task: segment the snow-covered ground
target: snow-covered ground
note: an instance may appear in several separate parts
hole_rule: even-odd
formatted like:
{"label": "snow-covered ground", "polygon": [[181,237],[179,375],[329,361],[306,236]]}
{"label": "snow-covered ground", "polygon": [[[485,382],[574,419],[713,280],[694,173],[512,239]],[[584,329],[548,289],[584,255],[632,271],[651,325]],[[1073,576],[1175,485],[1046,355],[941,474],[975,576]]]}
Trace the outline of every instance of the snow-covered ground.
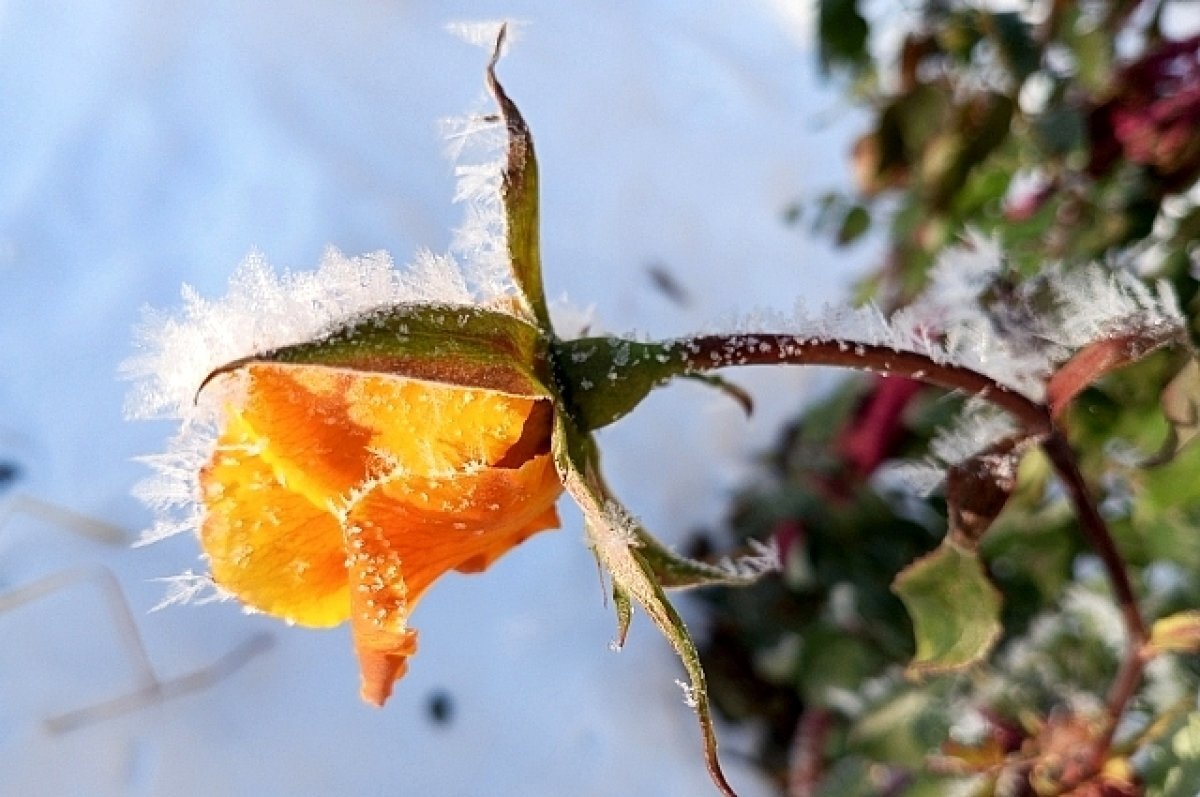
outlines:
{"label": "snow-covered ground", "polygon": [[[711,793],[696,726],[676,684],[677,663],[649,623],[637,622],[624,652],[607,649],[615,627],[575,513],[564,504],[564,530],[539,536],[479,577],[450,577],[436,586],[413,617],[422,648],[386,710],[362,705],[348,632],[297,630],[224,604],[150,611],[164,591],[153,579],[200,567],[195,540],[179,537],[137,550],[127,545],[152,519],[129,490],[147,471],[131,458],[163,449],[170,425],[123,421],[124,385],[116,375],[143,307],[177,307],[182,282],[217,297],[233,268],[254,248],[280,268],[311,269],[329,244],[351,254],[387,249],[402,263],[420,246],[443,251],[461,217],[437,121],[481,105],[484,53],[444,33],[448,20],[510,16],[530,23],[499,71],[533,128],[543,171],[543,244],[549,293],[593,310],[603,328],[663,335],[683,334],[761,307],[788,311],[799,296],[813,304],[838,295],[855,263],[781,222],[786,204],[845,182],[845,150],[856,119],[816,83],[808,17],[792,0],[731,4],[646,0],[635,4],[499,2],[143,2],[45,3],[15,0],[0,3],[0,458],[20,465],[19,477],[0,492],[0,793],[30,795],[690,795]],[[733,403],[694,384],[668,388],[601,437],[616,493],[668,540],[717,521],[728,494],[786,415],[812,390],[812,375],[793,371],[736,375],[758,398],[757,416],[747,422]],[[105,573],[116,576],[157,677],[167,683],[268,639],[216,683],[64,732],[46,720],[144,688],[130,639],[106,605]],[[748,796],[770,793],[739,755],[750,740],[725,728],[721,747],[732,781]],[[125,529],[125,539],[107,539],[35,508],[32,498]],[[74,572],[90,576],[19,607],[13,598],[48,576]],[[652,271],[668,272],[688,297],[681,304],[654,287]]]}

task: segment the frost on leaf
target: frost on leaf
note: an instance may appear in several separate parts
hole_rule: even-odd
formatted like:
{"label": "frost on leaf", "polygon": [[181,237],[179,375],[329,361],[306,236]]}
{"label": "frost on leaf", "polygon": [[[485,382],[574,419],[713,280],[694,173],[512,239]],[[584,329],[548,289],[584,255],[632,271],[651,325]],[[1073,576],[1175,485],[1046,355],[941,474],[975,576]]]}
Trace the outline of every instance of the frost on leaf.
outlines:
{"label": "frost on leaf", "polygon": [[949,523],[949,537],[959,544],[970,548],[975,546],[1005,506],[1015,487],[1020,456],[1030,441],[1027,436],[1017,435],[1002,439],[980,452],[949,468],[946,479],[946,498]]}
{"label": "frost on leaf", "polygon": [[876,474],[875,481],[886,490],[894,486],[924,496],[932,494],[945,480],[949,472],[958,466],[963,466],[978,455],[984,455],[991,448],[1016,435],[1018,430],[1010,417],[982,401],[970,401],[954,422],[939,429],[930,443],[930,454],[923,460],[885,463]]}
{"label": "frost on leaf", "polygon": [[640,551],[640,542],[648,536],[632,516],[608,493],[598,469],[596,448],[591,436],[580,432],[565,413],[556,413],[554,444],[555,461],[564,486],[583,512],[589,543],[599,563],[612,579],[618,614],[618,641],[622,640],[628,627],[630,607],[635,603],[645,612],[668,640],[679,656],[690,681],[687,691],[701,727],[706,761],[710,775],[723,795],[735,795],[721,769],[717,755],[717,745],[704,672],[694,643],[682,620],[667,598],[652,569]]}

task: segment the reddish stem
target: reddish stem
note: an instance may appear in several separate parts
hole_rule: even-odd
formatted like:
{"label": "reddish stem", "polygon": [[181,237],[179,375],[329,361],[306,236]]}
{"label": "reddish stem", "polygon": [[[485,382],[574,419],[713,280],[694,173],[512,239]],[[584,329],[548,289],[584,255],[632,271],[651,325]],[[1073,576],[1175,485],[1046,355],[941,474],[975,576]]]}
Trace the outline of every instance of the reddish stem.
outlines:
{"label": "reddish stem", "polygon": [[686,341],[685,363],[697,372],[738,365],[821,365],[850,368],[895,376],[902,376],[985,399],[1013,415],[1034,435],[1046,435],[1053,429],[1049,413],[1043,405],[976,371],[950,363],[936,361],[927,355],[916,352],[897,350],[887,346],[835,339],[812,339],[788,334],[724,335],[701,336]]}
{"label": "reddish stem", "polygon": [[1098,765],[1110,746],[1115,725],[1138,686],[1144,666],[1141,652],[1148,635],[1125,563],[1079,469],[1074,452],[1052,418],[1050,408],[1004,386],[992,378],[962,366],[937,361],[926,355],[882,346],[835,339],[811,339],[793,335],[765,334],[761,335],[703,336],[687,341],[685,363],[697,372],[737,365],[825,365],[906,377],[987,400],[1017,418],[1031,437],[1039,438],[1075,509],[1083,535],[1103,562],[1129,636],[1129,650],[1106,700],[1111,722],[1096,751]]}

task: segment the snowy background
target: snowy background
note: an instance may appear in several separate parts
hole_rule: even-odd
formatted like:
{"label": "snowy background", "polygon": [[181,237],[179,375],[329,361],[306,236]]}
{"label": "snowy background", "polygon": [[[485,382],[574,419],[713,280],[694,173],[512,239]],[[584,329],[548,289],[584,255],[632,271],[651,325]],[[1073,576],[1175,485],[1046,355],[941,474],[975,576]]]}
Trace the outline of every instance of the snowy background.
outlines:
{"label": "snowy background", "polygon": [[[0,459],[19,468],[0,491],[0,793],[31,795],[689,795],[713,793],[700,756],[699,732],[676,684],[677,663],[652,627],[639,619],[623,652],[609,651],[614,625],[575,511],[564,504],[564,530],[539,536],[477,578],[453,576],[436,585],[414,616],[422,648],[386,710],[362,705],[348,633],[298,630],[225,604],[151,611],[165,589],[153,579],[200,567],[195,540],[179,537],[142,549],[128,545],[152,518],[129,491],[147,472],[133,457],[162,450],[171,425],[123,421],[125,385],[116,377],[143,307],[177,308],[182,282],[219,297],[233,268],[254,248],[278,268],[311,269],[329,244],[351,254],[387,249],[402,264],[421,246],[444,251],[461,216],[437,121],[481,106],[484,53],[446,34],[448,20],[509,16],[530,22],[499,72],[533,128],[543,171],[543,245],[549,294],[593,310],[604,329],[664,335],[683,334],[761,307],[789,311],[798,296],[813,304],[838,296],[866,252],[836,253],[781,221],[786,205],[848,182],[845,153],[857,121],[816,78],[808,2],[776,0],[734,4],[647,0],[634,4],[497,2],[141,2],[47,3],[0,1]],[[652,528],[671,541],[718,521],[727,497],[787,416],[816,389],[812,372],[737,374],[759,401],[749,422],[732,402],[693,384],[664,390],[601,437],[613,488]],[[106,604],[105,574],[115,577],[167,699],[64,731],[46,720],[142,690],[134,641]],[[741,755],[750,739],[727,728],[719,735],[729,776],[747,797],[770,793]],[[682,304],[654,287],[653,271],[668,272],[687,295]],[[247,649],[255,654],[222,672],[205,668]],[[47,577],[68,586],[22,604]]]}

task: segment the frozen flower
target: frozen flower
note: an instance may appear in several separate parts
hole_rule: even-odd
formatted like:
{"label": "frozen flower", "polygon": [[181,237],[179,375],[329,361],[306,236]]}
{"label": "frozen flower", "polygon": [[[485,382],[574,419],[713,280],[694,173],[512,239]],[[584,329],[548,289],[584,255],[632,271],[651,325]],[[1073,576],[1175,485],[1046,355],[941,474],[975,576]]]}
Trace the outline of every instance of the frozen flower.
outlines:
{"label": "frozen flower", "polygon": [[304,626],[334,626],[349,619],[362,674],[362,696],[368,702],[382,705],[416,648],[416,633],[407,625],[410,611],[429,586],[449,569],[475,573],[536,532],[559,526],[554,504],[561,490],[550,455],[550,413],[548,400],[323,366],[260,363],[247,366],[241,400],[228,405],[224,426],[212,458],[199,475],[205,516],[199,534],[216,584],[253,608]]}
{"label": "frozen flower", "polygon": [[[456,248],[468,262],[425,254],[406,272],[395,270],[386,254],[350,259],[331,251],[316,272],[278,275],[255,256],[235,275],[225,301],[211,302],[186,289],[183,316],[150,315],[141,335],[144,351],[125,366],[138,383],[132,414],[183,419],[168,454],[146,458],[158,473],[140,492],[160,515],[148,541],[187,529],[197,532],[216,589],[250,608],[300,625],[325,628],[349,621],[361,669],[363,699],[383,704],[416,649],[416,633],[408,623],[414,606],[444,572],[479,572],[534,533],[559,526],[555,503],[565,489],[583,510],[590,547],[610,577],[622,640],[635,604],[655,622],[680,656],[690,680],[686,694],[702,725],[708,768],[724,793],[732,794],[717,763],[708,697],[695,646],[663,589],[751,581],[775,563],[774,551],[764,548],[738,562],[698,563],[676,555],[656,541],[611,495],[599,472],[599,453],[591,431],[624,416],[665,379],[698,371],[687,345],[644,343],[605,337],[563,340],[554,331],[544,296],[537,236],[537,171],[529,129],[493,74],[505,33],[501,28],[487,77],[501,114],[466,125],[474,133],[499,120],[508,136],[505,158],[490,167],[459,167],[469,223]],[[195,576],[176,594],[194,596]]]}

